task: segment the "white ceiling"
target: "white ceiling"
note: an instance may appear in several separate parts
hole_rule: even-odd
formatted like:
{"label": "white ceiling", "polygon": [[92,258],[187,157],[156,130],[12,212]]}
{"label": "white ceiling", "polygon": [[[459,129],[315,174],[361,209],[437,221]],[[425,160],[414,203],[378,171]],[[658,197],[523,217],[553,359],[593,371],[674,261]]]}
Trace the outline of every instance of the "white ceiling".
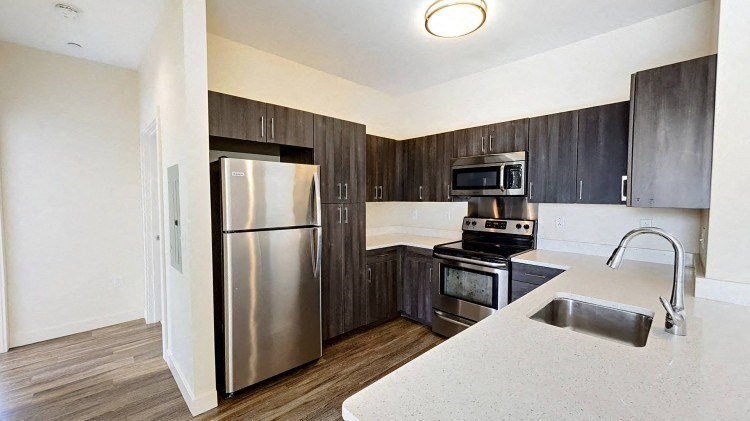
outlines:
{"label": "white ceiling", "polygon": [[485,26],[464,38],[442,39],[430,36],[424,29],[424,12],[433,0],[208,0],[208,30],[212,33],[385,92],[398,95],[411,92],[527,57],[701,2],[696,0],[487,0],[488,16]]}
{"label": "white ceiling", "polygon": [[[132,69],[138,67],[158,22],[163,5],[163,0],[0,0],[0,40],[67,55]],[[73,20],[63,18],[55,9],[55,3],[67,3],[81,10],[79,17]],[[68,46],[68,41],[81,44],[82,48]]]}

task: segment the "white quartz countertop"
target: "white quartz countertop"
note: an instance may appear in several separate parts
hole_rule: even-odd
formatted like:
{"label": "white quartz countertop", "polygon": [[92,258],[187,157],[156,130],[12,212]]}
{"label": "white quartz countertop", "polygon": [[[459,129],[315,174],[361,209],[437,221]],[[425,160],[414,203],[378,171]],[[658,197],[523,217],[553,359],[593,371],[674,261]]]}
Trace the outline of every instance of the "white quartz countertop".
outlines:
{"label": "white quartz countertop", "polygon": [[[606,267],[604,257],[535,250],[512,260],[566,269],[563,273],[495,314],[431,350],[347,399],[341,411],[346,420],[418,419],[422,420],[501,419],[750,419],[750,308],[694,298],[691,280],[686,298],[688,337],[678,337],[664,332],[665,313],[658,300],[659,294],[669,298],[672,285],[672,266],[626,260],[617,272]],[[638,348],[545,324],[528,318],[559,293],[570,293],[648,309],[655,313],[646,347]]]}
{"label": "white quartz countertop", "polygon": [[428,249],[432,249],[435,245],[452,242],[460,240],[460,238],[452,238],[428,236],[408,234],[382,234],[380,235],[368,235],[366,239],[366,249],[371,250],[401,245]]}

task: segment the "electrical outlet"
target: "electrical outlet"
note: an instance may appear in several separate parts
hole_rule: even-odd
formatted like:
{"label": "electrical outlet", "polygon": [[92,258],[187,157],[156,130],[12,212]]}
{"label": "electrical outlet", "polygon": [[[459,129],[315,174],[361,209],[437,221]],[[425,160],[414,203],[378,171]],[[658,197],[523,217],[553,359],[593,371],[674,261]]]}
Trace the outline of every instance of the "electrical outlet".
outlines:
{"label": "electrical outlet", "polygon": [[113,286],[118,289],[123,287],[123,279],[118,277],[113,279]]}
{"label": "electrical outlet", "polygon": [[558,216],[555,220],[556,226],[558,228],[563,228],[565,225],[565,219],[562,217]]}
{"label": "electrical outlet", "polygon": [[448,212],[445,212],[445,217],[446,221],[450,221],[452,218],[452,213],[450,211],[446,211]]}
{"label": "electrical outlet", "polygon": [[420,219],[419,218],[419,214],[418,210],[414,209],[415,210],[412,210],[411,218],[414,220]]}
{"label": "electrical outlet", "polygon": [[653,227],[653,220],[651,219],[641,219],[640,222],[640,227]]}

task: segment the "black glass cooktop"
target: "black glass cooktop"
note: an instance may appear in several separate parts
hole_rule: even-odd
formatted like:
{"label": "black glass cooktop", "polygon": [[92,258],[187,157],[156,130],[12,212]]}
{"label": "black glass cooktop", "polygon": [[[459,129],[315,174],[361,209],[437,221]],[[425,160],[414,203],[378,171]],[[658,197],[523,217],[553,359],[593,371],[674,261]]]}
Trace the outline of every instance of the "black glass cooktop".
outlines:
{"label": "black glass cooktop", "polygon": [[437,253],[453,256],[463,257],[489,261],[504,262],[508,261],[513,256],[533,249],[528,245],[522,245],[504,244],[496,242],[471,240],[464,240],[435,246],[434,251]]}

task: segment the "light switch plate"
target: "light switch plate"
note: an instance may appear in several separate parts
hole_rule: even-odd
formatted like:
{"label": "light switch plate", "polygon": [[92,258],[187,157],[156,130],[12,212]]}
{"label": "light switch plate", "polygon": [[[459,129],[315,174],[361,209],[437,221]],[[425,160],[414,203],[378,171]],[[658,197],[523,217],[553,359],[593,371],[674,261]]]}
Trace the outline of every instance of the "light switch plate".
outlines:
{"label": "light switch plate", "polygon": [[653,220],[651,219],[641,219],[640,222],[640,227],[653,227]]}

